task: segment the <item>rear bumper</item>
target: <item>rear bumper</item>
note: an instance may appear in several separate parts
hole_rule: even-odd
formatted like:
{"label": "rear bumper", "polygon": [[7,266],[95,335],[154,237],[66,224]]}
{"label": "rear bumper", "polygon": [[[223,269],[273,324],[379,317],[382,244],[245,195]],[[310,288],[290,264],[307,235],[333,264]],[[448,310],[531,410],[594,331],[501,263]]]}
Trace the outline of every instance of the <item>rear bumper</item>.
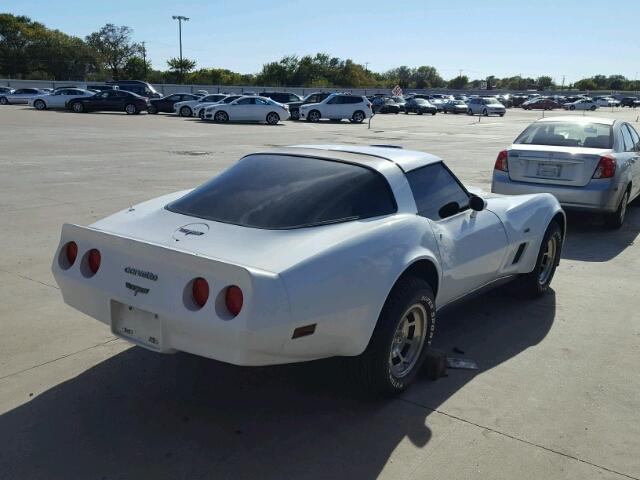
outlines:
{"label": "rear bumper", "polygon": [[515,181],[510,179],[508,173],[494,170],[491,191],[499,194],[512,195],[542,193],[551,193],[556,197],[564,209],[612,212],[616,210],[623,192],[622,186],[613,184],[611,180],[592,180],[584,187],[563,186]]}

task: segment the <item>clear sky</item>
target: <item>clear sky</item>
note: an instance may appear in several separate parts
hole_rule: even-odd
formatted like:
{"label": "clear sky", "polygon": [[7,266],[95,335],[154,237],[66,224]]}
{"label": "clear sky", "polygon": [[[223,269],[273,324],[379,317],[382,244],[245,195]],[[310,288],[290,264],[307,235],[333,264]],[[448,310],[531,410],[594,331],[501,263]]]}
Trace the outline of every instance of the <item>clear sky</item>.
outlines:
{"label": "clear sky", "polygon": [[2,0],[0,11],[26,15],[52,28],[83,37],[107,23],[131,26],[134,31],[134,40],[146,42],[148,55],[155,68],[165,69],[167,58],[178,56],[178,26],[171,15],[183,15],[191,18],[183,26],[183,56],[197,61],[198,67],[222,67],[245,73],[256,73],[264,63],[289,54],[301,55],[322,52],[363,63],[368,61],[370,70],[382,71],[401,65],[415,66],[434,65],[446,79],[456,76],[461,68],[470,78],[481,78],[491,74],[501,77],[521,74],[533,77],[548,74],[560,84],[565,74],[567,83],[596,74],[621,74],[633,79],[640,73],[640,0],[620,0],[610,3],[587,0],[531,0],[527,1],[479,0],[336,1],[279,0],[209,1],[125,0],[66,0],[59,2],[39,0]]}

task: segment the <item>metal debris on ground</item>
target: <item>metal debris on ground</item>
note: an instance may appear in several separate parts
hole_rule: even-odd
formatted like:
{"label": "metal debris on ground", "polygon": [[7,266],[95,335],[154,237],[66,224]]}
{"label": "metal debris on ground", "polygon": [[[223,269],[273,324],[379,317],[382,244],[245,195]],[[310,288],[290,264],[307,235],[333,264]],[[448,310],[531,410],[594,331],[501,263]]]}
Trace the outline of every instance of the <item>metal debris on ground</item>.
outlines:
{"label": "metal debris on ground", "polygon": [[478,366],[477,363],[471,360],[457,357],[449,357],[449,355],[446,359],[446,364],[447,368],[457,369],[478,370]]}

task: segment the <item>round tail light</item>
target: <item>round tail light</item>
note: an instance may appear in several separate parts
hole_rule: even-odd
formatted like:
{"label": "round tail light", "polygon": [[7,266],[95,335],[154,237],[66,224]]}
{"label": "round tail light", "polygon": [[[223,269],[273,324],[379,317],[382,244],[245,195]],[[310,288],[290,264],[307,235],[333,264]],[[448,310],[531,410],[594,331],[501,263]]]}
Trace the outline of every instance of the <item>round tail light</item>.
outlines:
{"label": "round tail light", "polygon": [[88,254],[88,263],[90,271],[94,274],[98,271],[101,261],[101,255],[98,249],[91,249]]}
{"label": "round tail light", "polygon": [[202,308],[206,303],[208,299],[209,295],[209,287],[208,282],[204,279],[199,277],[193,281],[192,290],[192,296],[194,301],[198,307]]}
{"label": "round tail light", "polygon": [[243,295],[242,290],[236,285],[227,287],[225,294],[225,302],[227,309],[232,316],[237,316],[240,312],[242,308],[243,304]]}
{"label": "round tail light", "polygon": [[67,243],[65,248],[66,258],[69,264],[69,267],[73,265],[77,257],[78,251],[78,247],[76,243],[72,241],[68,243]]}

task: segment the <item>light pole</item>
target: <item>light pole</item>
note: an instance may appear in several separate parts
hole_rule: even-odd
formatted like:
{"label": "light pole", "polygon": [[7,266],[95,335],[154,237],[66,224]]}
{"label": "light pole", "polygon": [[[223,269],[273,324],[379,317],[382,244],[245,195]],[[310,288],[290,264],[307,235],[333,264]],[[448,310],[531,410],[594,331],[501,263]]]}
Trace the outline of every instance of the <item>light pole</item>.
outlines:
{"label": "light pole", "polygon": [[182,44],[182,40],[181,27],[182,21],[189,21],[189,18],[184,16],[176,15],[171,16],[174,20],[178,20],[179,24],[179,42],[180,54],[179,58],[180,62],[180,76],[182,82],[183,80],[183,73]]}

